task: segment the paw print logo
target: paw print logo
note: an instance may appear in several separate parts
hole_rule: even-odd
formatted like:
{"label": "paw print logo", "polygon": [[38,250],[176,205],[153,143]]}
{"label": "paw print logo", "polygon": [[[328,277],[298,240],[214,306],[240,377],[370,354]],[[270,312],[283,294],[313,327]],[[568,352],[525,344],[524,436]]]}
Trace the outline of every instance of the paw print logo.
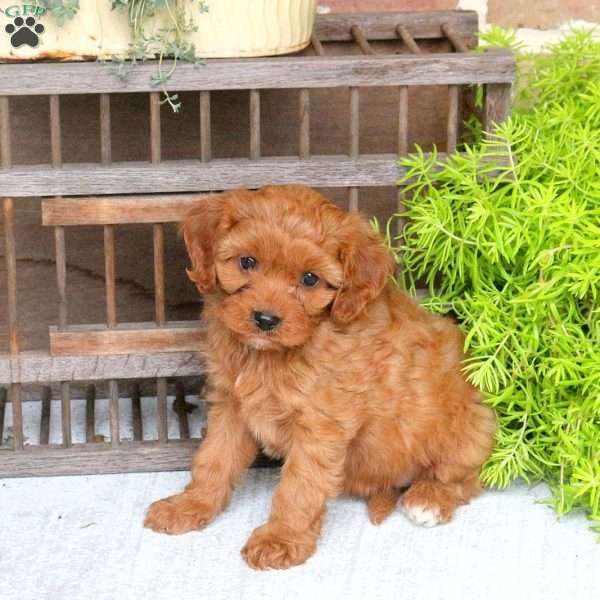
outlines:
{"label": "paw print logo", "polygon": [[25,44],[35,49],[39,42],[39,37],[45,30],[44,26],[40,23],[36,23],[35,17],[28,16],[25,20],[21,17],[17,17],[10,23],[5,26],[5,32],[11,35],[10,42],[15,49]]}

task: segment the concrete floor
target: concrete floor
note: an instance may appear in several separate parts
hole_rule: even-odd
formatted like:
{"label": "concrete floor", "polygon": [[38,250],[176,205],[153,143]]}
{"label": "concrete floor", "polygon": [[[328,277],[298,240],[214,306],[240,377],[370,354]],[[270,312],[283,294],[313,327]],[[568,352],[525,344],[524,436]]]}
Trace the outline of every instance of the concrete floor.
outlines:
{"label": "concrete floor", "polygon": [[488,491],[468,506],[460,509],[451,524],[431,529],[416,528],[397,512],[378,528],[368,522],[364,502],[343,498],[331,502],[328,517],[317,553],[304,565],[287,571],[256,572],[247,567],[238,553],[253,528],[265,521],[278,475],[277,470],[254,470],[237,492],[229,509],[204,531],[173,538],[142,529],[143,514],[149,502],[180,490],[189,477],[184,472],[0,480],[0,599],[5,600],[107,600],[286,599],[400,599],[423,600],[563,599],[590,600],[600,598],[600,547],[582,515],[557,520],[551,508],[535,502],[549,494],[542,485],[532,489],[519,484],[504,492]]}

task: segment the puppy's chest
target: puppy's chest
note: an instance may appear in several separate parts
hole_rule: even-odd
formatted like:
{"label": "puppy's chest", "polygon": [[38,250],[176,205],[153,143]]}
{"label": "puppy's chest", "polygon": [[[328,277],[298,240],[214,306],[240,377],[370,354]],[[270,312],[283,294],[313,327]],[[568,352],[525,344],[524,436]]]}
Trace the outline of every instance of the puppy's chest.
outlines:
{"label": "puppy's chest", "polygon": [[249,430],[268,455],[275,457],[284,457],[290,448],[293,427],[301,405],[301,400],[291,384],[285,381],[285,377],[275,376],[267,371],[243,371],[238,374],[234,386],[234,393],[240,404],[241,414]]}

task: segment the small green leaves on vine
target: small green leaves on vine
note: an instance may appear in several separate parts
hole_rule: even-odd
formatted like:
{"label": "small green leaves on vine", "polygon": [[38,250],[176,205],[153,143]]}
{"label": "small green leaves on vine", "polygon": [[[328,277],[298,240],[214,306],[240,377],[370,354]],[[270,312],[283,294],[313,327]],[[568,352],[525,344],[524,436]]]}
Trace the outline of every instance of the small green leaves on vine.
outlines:
{"label": "small green leaves on vine", "polygon": [[80,4],[79,0],[37,0],[37,3],[41,6],[45,7],[59,26],[63,25],[69,20],[73,18],[80,8]]}
{"label": "small green leaves on vine", "polygon": [[[197,56],[194,44],[187,39],[187,34],[197,31],[190,10],[196,6],[201,14],[209,11],[209,3],[204,0],[181,2],[177,0],[111,0],[112,10],[125,12],[130,26],[132,41],[127,52],[120,56],[113,56],[113,71],[118,78],[126,80],[135,64],[151,58],[157,58],[157,72],[151,78],[151,84],[161,89],[164,96],[163,103],[169,104],[175,113],[182,107],[177,95],[168,92],[167,85],[179,62],[199,64],[203,61]],[[62,25],[79,11],[79,0],[38,0],[43,6],[47,7],[56,20],[58,25]],[[164,19],[164,26],[157,28],[149,21],[160,13]],[[165,59],[173,59],[166,68]]]}

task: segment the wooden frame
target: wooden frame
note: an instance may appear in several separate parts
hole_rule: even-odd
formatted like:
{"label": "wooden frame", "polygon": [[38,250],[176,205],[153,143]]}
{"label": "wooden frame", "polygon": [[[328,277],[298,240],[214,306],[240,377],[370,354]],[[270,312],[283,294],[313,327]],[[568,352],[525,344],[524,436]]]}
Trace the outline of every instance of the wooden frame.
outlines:
{"label": "wooden frame", "polygon": [[[223,59],[208,61],[204,67],[187,64],[178,65],[169,82],[169,87],[183,91],[205,91],[243,89],[275,89],[322,88],[355,86],[359,87],[383,85],[458,85],[500,83],[511,83],[513,62],[511,53],[507,50],[491,50],[482,54],[468,53],[463,56],[452,54],[434,56],[425,54],[406,55],[330,56],[242,59],[237,60]],[[149,83],[154,67],[150,64],[139,65],[125,83],[115,77],[109,66],[101,63],[34,63],[30,64],[7,64],[2,67],[7,70],[7,84],[2,86],[2,94],[6,96],[22,95],[95,94],[103,93],[148,92],[152,90]],[[168,60],[163,68],[169,69],[171,65]]]}
{"label": "wooden frame", "polygon": [[[380,85],[398,89],[397,153],[408,153],[409,86],[448,85],[447,152],[454,152],[458,144],[462,89],[469,85],[485,85],[484,126],[489,130],[508,116],[515,63],[510,51],[471,52],[477,41],[477,15],[472,11],[325,15],[317,17],[311,48],[301,56],[231,60],[213,60],[198,66],[179,64],[168,83],[169,90],[198,92],[200,101],[200,146],[196,160],[164,161],[161,154],[160,94],[149,84],[154,64],[138,65],[125,82],[115,77],[108,65],[99,63],[0,64],[0,195],[3,205],[6,263],[9,348],[0,358],[0,408],[0,439],[3,433],[7,406],[12,406],[13,448],[0,450],[0,476],[186,468],[196,441],[191,440],[185,409],[185,391],[180,383],[175,387],[180,440],[169,439],[167,429],[167,378],[202,375],[205,366],[200,351],[204,331],[201,322],[172,322],[167,319],[165,301],[164,224],[178,222],[186,212],[206,192],[273,183],[295,183],[348,189],[349,209],[359,211],[361,189],[367,186],[394,186],[404,172],[395,154],[366,155],[359,150],[361,89]],[[20,352],[17,312],[17,269],[14,227],[14,205],[18,198],[43,195],[42,225],[54,228],[59,319],[49,333],[49,351]],[[152,228],[155,320],[151,323],[118,323],[116,310],[115,227],[127,223],[144,223]],[[80,326],[69,322],[65,228],[85,225],[103,227],[106,323]],[[41,95],[49,97],[51,164],[24,167],[11,165],[10,98],[19,95]],[[112,162],[110,93],[142,92],[150,95],[150,160],[146,162]],[[62,163],[60,99],[67,94],[99,94],[100,162],[92,164]],[[211,135],[211,90],[249,90],[249,121],[250,149],[248,158],[213,158]],[[335,156],[313,155],[310,142],[311,88],[344,87],[349,89],[348,147]],[[267,157],[261,145],[261,91],[268,88],[290,89],[298,92],[298,151],[295,156]],[[156,379],[158,440],[142,443],[140,389],[134,385],[130,394],[134,426],[134,442],[121,440],[119,416],[119,382],[124,379]],[[45,384],[41,400],[40,446],[27,448],[23,434],[22,385]],[[78,381],[91,382],[86,395],[86,444],[71,443],[71,384]],[[94,441],[95,390],[93,382],[108,381],[110,442]],[[60,447],[48,445],[51,393],[48,383],[59,383],[63,438]],[[446,40],[454,52],[430,54],[424,52],[420,40]],[[378,43],[394,41],[405,48],[404,54],[380,52]],[[335,49],[340,43],[356,45],[357,54],[336,54]]]}
{"label": "wooden frame", "polygon": [[130,161],[112,164],[110,170],[95,164],[69,164],[59,169],[41,166],[11,169],[0,177],[0,196],[39,196],[43,194],[68,195],[107,194],[117,189],[126,194],[141,193],[145,194],[188,191],[192,189],[199,191],[215,189],[222,190],[244,187],[254,188],[259,187],[267,180],[283,183],[301,183],[314,186],[339,187],[389,186],[395,184],[404,171],[397,163],[397,155],[392,154],[350,156],[344,155],[311,156],[305,159],[297,157],[284,157],[245,159],[218,159],[206,163],[190,160],[167,161],[156,164]]}
{"label": "wooden frame", "polygon": [[[113,355],[130,354],[134,352],[149,354],[157,351],[162,352],[199,351],[202,347],[204,336],[204,329],[201,323],[187,322],[170,322],[168,328],[164,324],[164,317],[158,323],[132,323],[100,325],[81,325],[58,327],[50,327],[50,352],[51,356],[88,355]],[[158,310],[162,313],[164,309],[164,302],[158,302]]]}

